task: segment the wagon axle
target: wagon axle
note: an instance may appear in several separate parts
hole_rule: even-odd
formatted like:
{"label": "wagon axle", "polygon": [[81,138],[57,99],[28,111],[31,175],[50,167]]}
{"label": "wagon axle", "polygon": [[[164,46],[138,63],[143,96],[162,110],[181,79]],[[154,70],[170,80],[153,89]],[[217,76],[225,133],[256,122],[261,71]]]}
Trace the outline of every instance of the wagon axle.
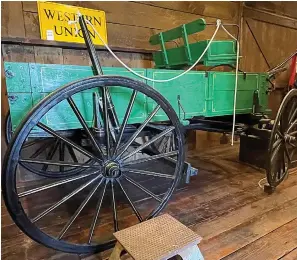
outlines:
{"label": "wagon axle", "polygon": [[106,162],[106,164],[104,166],[103,172],[103,176],[107,178],[117,178],[121,176],[121,173],[120,168],[118,163],[112,161],[110,162]]}

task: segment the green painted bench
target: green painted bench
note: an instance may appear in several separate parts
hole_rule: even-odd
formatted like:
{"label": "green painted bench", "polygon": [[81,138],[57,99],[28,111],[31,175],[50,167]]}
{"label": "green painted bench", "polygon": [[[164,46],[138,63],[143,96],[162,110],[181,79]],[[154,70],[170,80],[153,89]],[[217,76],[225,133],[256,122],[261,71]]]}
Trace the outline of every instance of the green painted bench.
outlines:
{"label": "green painted bench", "polygon": [[[169,69],[180,68],[187,66],[193,65],[206,48],[209,43],[209,40],[202,40],[194,43],[190,43],[189,36],[202,31],[206,29],[206,21],[203,19],[199,19],[164,32],[162,32],[152,36],[149,41],[151,45],[160,45],[160,51],[154,52],[153,57],[156,68],[165,68]],[[222,64],[236,65],[236,42],[231,40],[216,40],[211,43],[209,48],[201,59],[200,63],[202,63],[206,66],[214,66]],[[165,43],[172,42],[176,42],[177,39],[182,39],[184,45],[171,48],[167,48]]]}

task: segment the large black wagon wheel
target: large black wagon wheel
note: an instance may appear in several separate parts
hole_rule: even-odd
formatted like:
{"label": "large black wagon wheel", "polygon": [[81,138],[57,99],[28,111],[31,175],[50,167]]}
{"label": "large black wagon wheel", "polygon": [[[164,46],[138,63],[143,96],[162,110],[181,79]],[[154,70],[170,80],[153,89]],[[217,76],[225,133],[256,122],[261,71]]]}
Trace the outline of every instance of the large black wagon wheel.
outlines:
{"label": "large black wagon wheel", "polygon": [[[64,161],[66,157],[70,157],[72,162],[81,162],[85,161],[85,163],[91,162],[87,158],[79,157],[78,159],[72,147],[68,145],[64,145],[60,140],[52,136],[45,137],[29,136],[22,146],[21,154],[27,154],[29,159],[53,159],[58,158]],[[57,166],[42,164],[32,164],[24,162],[19,163],[27,170],[41,176],[52,178],[69,177],[81,172],[84,168],[78,169],[71,168],[66,170],[61,166]],[[5,141],[8,146],[13,136],[13,130],[10,112],[8,112],[5,119],[4,129],[5,133]],[[66,131],[62,134],[66,135],[71,138],[73,142],[78,142],[82,139],[80,133],[83,131]]]}
{"label": "large black wagon wheel", "polygon": [[274,190],[287,176],[289,167],[294,155],[297,151],[297,90],[293,89],[287,94],[282,102],[275,120],[273,128],[271,134],[268,153],[268,161],[266,173],[268,182],[270,186],[267,186],[266,189],[270,192]]}
{"label": "large black wagon wheel", "polygon": [[[69,84],[50,94],[32,110],[22,122],[16,131],[6,154],[3,167],[2,188],[5,203],[11,216],[20,229],[30,237],[36,241],[54,249],[72,253],[88,253],[101,251],[113,246],[115,242],[112,233],[120,229],[124,228],[155,216],[164,208],[177,185],[181,176],[184,162],[183,136],[180,123],[172,107],[160,94],[144,83],[127,78],[115,76],[102,76],[89,78]],[[40,129],[56,138],[61,142],[72,147],[76,152],[88,157],[92,163],[85,164],[62,161],[28,159],[20,154],[21,148],[32,129]],[[89,139],[91,149],[75,143],[40,121],[49,111],[62,103],[68,103],[70,109],[77,117]],[[22,174],[22,167],[19,162],[35,164],[44,164],[61,166],[72,169],[82,168],[85,170],[72,177],[56,179],[44,178],[28,187],[18,183],[18,174]],[[76,103],[76,97],[87,90],[98,91],[102,94],[104,139],[98,138],[92,127],[87,125],[83,115]],[[122,97],[127,99],[126,105],[122,102],[121,111],[124,111],[118,131],[114,131],[111,125],[107,107],[106,89],[111,90],[118,87],[131,93]],[[147,132],[147,126],[154,117],[159,112],[167,115],[169,125],[166,129],[158,133],[147,142],[140,144],[135,141]],[[144,155],[143,150],[170,132],[174,133],[176,150],[155,155],[148,154]],[[128,123],[136,105],[146,105],[151,107],[144,120],[132,126]],[[174,163],[164,159],[169,157],[174,158]],[[145,104],[138,104],[145,99]]]}

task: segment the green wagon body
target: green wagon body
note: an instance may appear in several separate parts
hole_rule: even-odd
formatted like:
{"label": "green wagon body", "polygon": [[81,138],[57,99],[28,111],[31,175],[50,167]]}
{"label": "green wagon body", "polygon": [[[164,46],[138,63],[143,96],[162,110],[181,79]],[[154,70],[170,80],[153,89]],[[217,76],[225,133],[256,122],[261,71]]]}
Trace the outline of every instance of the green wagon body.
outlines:
{"label": "green wagon body", "polygon": [[[176,80],[163,83],[155,83],[143,80],[123,68],[111,67],[103,67],[104,75],[118,75],[132,78],[143,81],[158,91],[170,102],[183,124],[187,124],[188,120],[196,116],[210,117],[232,115],[233,109],[235,78],[235,72],[216,72],[192,71]],[[73,81],[93,76],[92,68],[88,66],[56,65],[28,63],[20,63],[6,62],[5,66],[7,89],[13,128],[14,130],[28,112],[44,97],[58,88]],[[268,85],[265,73],[239,73],[236,114],[251,114],[253,111],[255,90],[258,94],[260,107],[260,112],[268,113],[267,94]],[[43,118],[43,122],[56,130],[62,130],[82,128],[68,104],[62,102]],[[147,116],[153,109],[155,105],[144,97],[138,94],[129,123],[139,123],[144,121]],[[74,99],[90,125],[93,120],[93,93],[87,91],[82,94],[76,95]],[[120,120],[122,120],[131,94],[119,87],[113,87],[111,91],[114,104]],[[183,71],[177,70],[153,69],[135,69],[139,74],[155,79],[167,79],[176,76]],[[159,113],[152,120],[157,121],[167,120],[163,114]]]}

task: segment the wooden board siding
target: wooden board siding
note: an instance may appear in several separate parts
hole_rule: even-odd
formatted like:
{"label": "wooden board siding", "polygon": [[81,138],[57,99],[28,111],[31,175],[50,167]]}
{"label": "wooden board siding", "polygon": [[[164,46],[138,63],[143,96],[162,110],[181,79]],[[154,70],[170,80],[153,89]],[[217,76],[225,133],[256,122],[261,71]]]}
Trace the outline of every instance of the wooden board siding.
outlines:
{"label": "wooden board siding", "polygon": [[[66,4],[94,9],[104,10],[106,13],[109,45],[117,47],[132,48],[151,50],[157,49],[151,46],[148,42],[150,36],[162,30],[166,30],[184,23],[187,23],[199,18],[205,18],[207,22],[212,23],[216,21],[218,10],[220,10],[221,15],[219,17],[228,23],[233,22],[237,23],[238,17],[237,9],[238,3],[227,2],[221,4],[216,8],[212,2],[206,2],[202,4],[198,2],[189,2],[188,9],[194,10],[194,13],[182,11],[170,7],[165,5],[159,7],[158,4],[133,2],[95,2],[72,1],[68,2],[60,2]],[[16,32],[13,36],[18,37],[22,37],[34,39],[40,39],[39,25],[38,20],[37,6],[36,2],[29,2],[17,2],[22,8],[23,28],[25,25],[25,34],[19,35]],[[214,30],[214,27],[210,27],[201,34],[201,38],[210,38]],[[10,36],[7,32],[7,23],[2,20],[2,37]],[[218,38],[225,39],[229,37],[222,31],[218,34]],[[185,1],[184,4],[188,5]]]}

